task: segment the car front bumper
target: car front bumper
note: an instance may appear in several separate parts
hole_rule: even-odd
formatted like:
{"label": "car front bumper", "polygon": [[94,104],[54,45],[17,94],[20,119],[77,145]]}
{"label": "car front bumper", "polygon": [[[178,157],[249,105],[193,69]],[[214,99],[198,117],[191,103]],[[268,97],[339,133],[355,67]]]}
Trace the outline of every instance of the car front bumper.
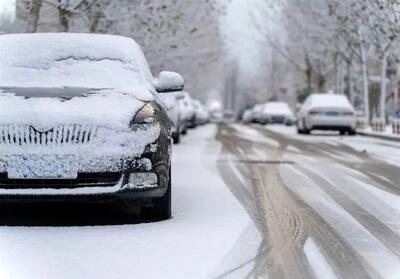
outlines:
{"label": "car front bumper", "polygon": [[[151,144],[147,145],[143,153],[139,156],[126,157],[120,154],[119,158],[116,154],[105,156],[98,167],[94,168],[96,162],[100,162],[100,157],[92,156],[91,160],[85,160],[85,164],[81,164],[79,168],[77,177],[70,179],[16,179],[9,178],[7,173],[4,168],[0,170],[0,202],[47,202],[54,201],[73,202],[77,201],[88,202],[92,202],[145,199],[157,197],[162,197],[165,193],[168,187],[170,162],[172,143],[169,135],[167,131],[161,131],[159,138]],[[136,174],[152,174],[156,176],[155,183],[147,180],[139,184],[132,183],[136,180],[129,180]],[[114,179],[107,178],[108,175]]]}

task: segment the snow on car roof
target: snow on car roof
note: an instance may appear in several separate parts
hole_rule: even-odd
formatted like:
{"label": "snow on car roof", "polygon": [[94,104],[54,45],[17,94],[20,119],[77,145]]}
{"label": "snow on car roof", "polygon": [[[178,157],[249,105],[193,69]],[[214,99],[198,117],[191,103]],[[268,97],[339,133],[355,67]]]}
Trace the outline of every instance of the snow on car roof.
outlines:
{"label": "snow on car roof", "polygon": [[264,112],[271,113],[287,113],[291,114],[292,112],[288,105],[286,103],[280,102],[269,102],[267,103],[266,103],[264,108]]}
{"label": "snow on car roof", "polygon": [[336,107],[347,108],[354,109],[345,95],[331,94],[313,94],[311,95],[310,96],[310,106],[313,107]]}
{"label": "snow on car roof", "polygon": [[0,86],[7,87],[78,87],[101,88],[131,88],[144,82],[144,76],[148,70],[148,66],[140,48],[133,39],[120,36],[93,34],[56,33],[36,33],[34,34],[9,34],[0,36]]}

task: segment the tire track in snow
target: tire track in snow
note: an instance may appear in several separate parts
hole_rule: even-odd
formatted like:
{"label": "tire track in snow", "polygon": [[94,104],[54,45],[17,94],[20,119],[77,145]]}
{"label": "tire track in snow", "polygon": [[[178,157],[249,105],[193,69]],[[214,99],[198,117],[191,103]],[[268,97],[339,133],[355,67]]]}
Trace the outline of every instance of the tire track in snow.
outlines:
{"label": "tire track in snow", "polygon": [[[373,186],[397,196],[399,192],[399,186],[393,183],[397,179],[399,172],[397,167],[370,156],[365,152],[361,152],[343,144],[338,144],[335,151],[324,151],[324,145],[319,142],[315,144],[316,148],[306,150],[309,142],[303,144],[297,139],[289,139],[285,140],[280,134],[267,132],[266,134],[275,137],[279,137],[284,141],[289,142],[299,148],[303,145],[305,146],[302,156],[320,156],[317,164],[312,164],[306,161],[303,162],[299,161],[295,168],[302,174],[308,177],[333,198],[339,205],[350,213],[365,229],[369,233],[376,237],[377,242],[374,243],[381,247],[373,252],[378,253],[386,250],[386,257],[392,264],[392,272],[379,268],[378,264],[370,259],[370,263],[374,265],[377,270],[386,277],[397,276],[396,269],[399,253],[399,235],[392,230],[381,220],[372,215],[376,212],[368,212],[354,201],[344,194],[338,191],[332,184],[332,180],[328,181],[318,176],[315,171],[313,173],[310,169],[318,169],[320,173],[329,174],[334,180],[345,181],[343,177],[343,169],[350,168],[356,168],[355,174],[350,175],[353,179],[368,183],[373,182]],[[352,155],[344,158],[335,155],[347,152],[350,148]],[[342,171],[334,168],[334,165],[343,166]],[[308,166],[307,170],[301,167],[302,163]],[[318,152],[319,146],[322,152]],[[329,156],[334,152],[335,156]],[[382,240],[382,246],[378,243]],[[325,156],[320,155],[325,152]],[[372,200],[375,195],[371,195]],[[300,146],[296,146],[297,142]],[[372,275],[374,272],[370,270]],[[378,276],[375,272],[374,276]]]}
{"label": "tire track in snow", "polygon": [[397,233],[392,230],[380,220],[367,211],[348,196],[336,189],[336,188],[333,184],[322,177],[317,175],[314,171],[308,169],[301,166],[295,166],[299,171],[309,177],[313,181],[318,184],[319,187],[344,209],[349,213],[363,226],[376,237],[386,245],[386,247],[399,257],[400,257],[400,237]]}
{"label": "tire track in snow", "polygon": [[[221,139],[224,145],[228,145],[229,152],[236,153],[238,157],[250,171],[252,179],[252,183],[257,195],[256,201],[259,205],[262,218],[264,222],[264,230],[267,237],[265,241],[260,247],[253,273],[254,277],[263,277],[267,274],[274,278],[311,278],[313,274],[303,250],[303,246],[306,238],[306,233],[309,229],[305,221],[305,216],[311,213],[304,213],[305,205],[291,197],[284,188],[282,189],[279,181],[271,181],[271,178],[279,179],[276,167],[270,164],[266,166],[262,164],[245,164],[247,158],[254,157],[254,150],[262,150],[271,149],[272,147],[267,145],[261,146],[256,142],[257,148],[253,148],[255,143],[242,139],[244,137],[236,138],[228,127],[224,127],[222,134],[225,138]],[[312,227],[318,227],[324,222],[318,219]],[[357,270],[354,260],[346,261],[352,263],[352,269]],[[282,198],[277,198],[278,192],[282,192]],[[321,231],[326,233],[326,228],[321,228]],[[264,157],[270,158],[269,153],[268,156],[262,155]],[[277,186],[279,191],[273,190]],[[356,274],[363,274],[359,270]],[[284,205],[280,205],[283,201]]]}
{"label": "tire track in snow", "polygon": [[363,226],[349,213],[339,205],[313,181],[301,172],[297,170],[292,166],[286,166],[281,169],[281,173],[284,178],[285,184],[320,215],[325,220],[345,239],[349,246],[352,246],[360,257],[364,259],[378,274],[384,278],[395,278],[400,272],[400,259],[386,247],[369,231]]}
{"label": "tire track in snow", "polygon": [[[311,208],[302,201],[282,184],[279,174],[276,176],[276,166],[270,165],[266,166],[261,164],[246,164],[252,174],[253,182],[258,202],[261,198],[260,212],[263,217],[266,237],[265,243],[260,249],[255,269],[253,273],[255,277],[262,277],[267,274],[274,278],[312,278],[314,274],[303,251],[306,239],[311,236],[321,244],[322,250],[332,264],[332,269],[342,278],[379,278],[368,263],[358,257],[356,252],[344,239]],[[239,131],[238,126],[234,131],[224,126],[221,141],[224,145],[229,141],[231,153],[237,152],[239,158],[254,155],[254,148],[245,149],[242,145],[252,146],[256,144],[248,140],[244,142],[243,137],[234,137]],[[273,138],[280,143],[280,148],[264,144],[263,148],[267,158],[279,158],[290,144],[297,150],[315,153],[319,151],[320,147],[308,143],[308,147],[304,148],[299,144],[288,143],[284,138]],[[319,157],[327,157],[321,151]],[[323,147],[331,149],[333,145],[329,145]],[[240,148],[231,147],[240,144]],[[283,207],[278,203],[284,203]],[[259,139],[256,145],[260,144]],[[256,150],[261,150],[259,146]],[[247,152],[251,154],[242,154]]]}

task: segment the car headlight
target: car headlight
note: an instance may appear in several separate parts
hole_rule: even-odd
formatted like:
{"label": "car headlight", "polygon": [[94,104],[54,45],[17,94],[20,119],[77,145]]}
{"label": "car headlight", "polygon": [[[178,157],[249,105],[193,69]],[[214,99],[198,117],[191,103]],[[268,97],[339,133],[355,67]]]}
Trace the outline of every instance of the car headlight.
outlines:
{"label": "car headlight", "polygon": [[148,124],[157,122],[155,114],[156,112],[154,108],[151,104],[148,103],[142,107],[136,114],[133,121],[134,124]]}

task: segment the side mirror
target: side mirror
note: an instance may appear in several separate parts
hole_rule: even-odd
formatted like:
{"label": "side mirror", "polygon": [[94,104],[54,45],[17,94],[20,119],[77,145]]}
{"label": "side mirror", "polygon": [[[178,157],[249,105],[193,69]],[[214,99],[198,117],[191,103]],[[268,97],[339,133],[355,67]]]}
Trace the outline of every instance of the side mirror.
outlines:
{"label": "side mirror", "polygon": [[160,71],[158,78],[154,80],[154,85],[157,92],[162,93],[164,93],[182,91],[184,87],[184,80],[181,75],[175,72],[163,71],[161,73]]}

